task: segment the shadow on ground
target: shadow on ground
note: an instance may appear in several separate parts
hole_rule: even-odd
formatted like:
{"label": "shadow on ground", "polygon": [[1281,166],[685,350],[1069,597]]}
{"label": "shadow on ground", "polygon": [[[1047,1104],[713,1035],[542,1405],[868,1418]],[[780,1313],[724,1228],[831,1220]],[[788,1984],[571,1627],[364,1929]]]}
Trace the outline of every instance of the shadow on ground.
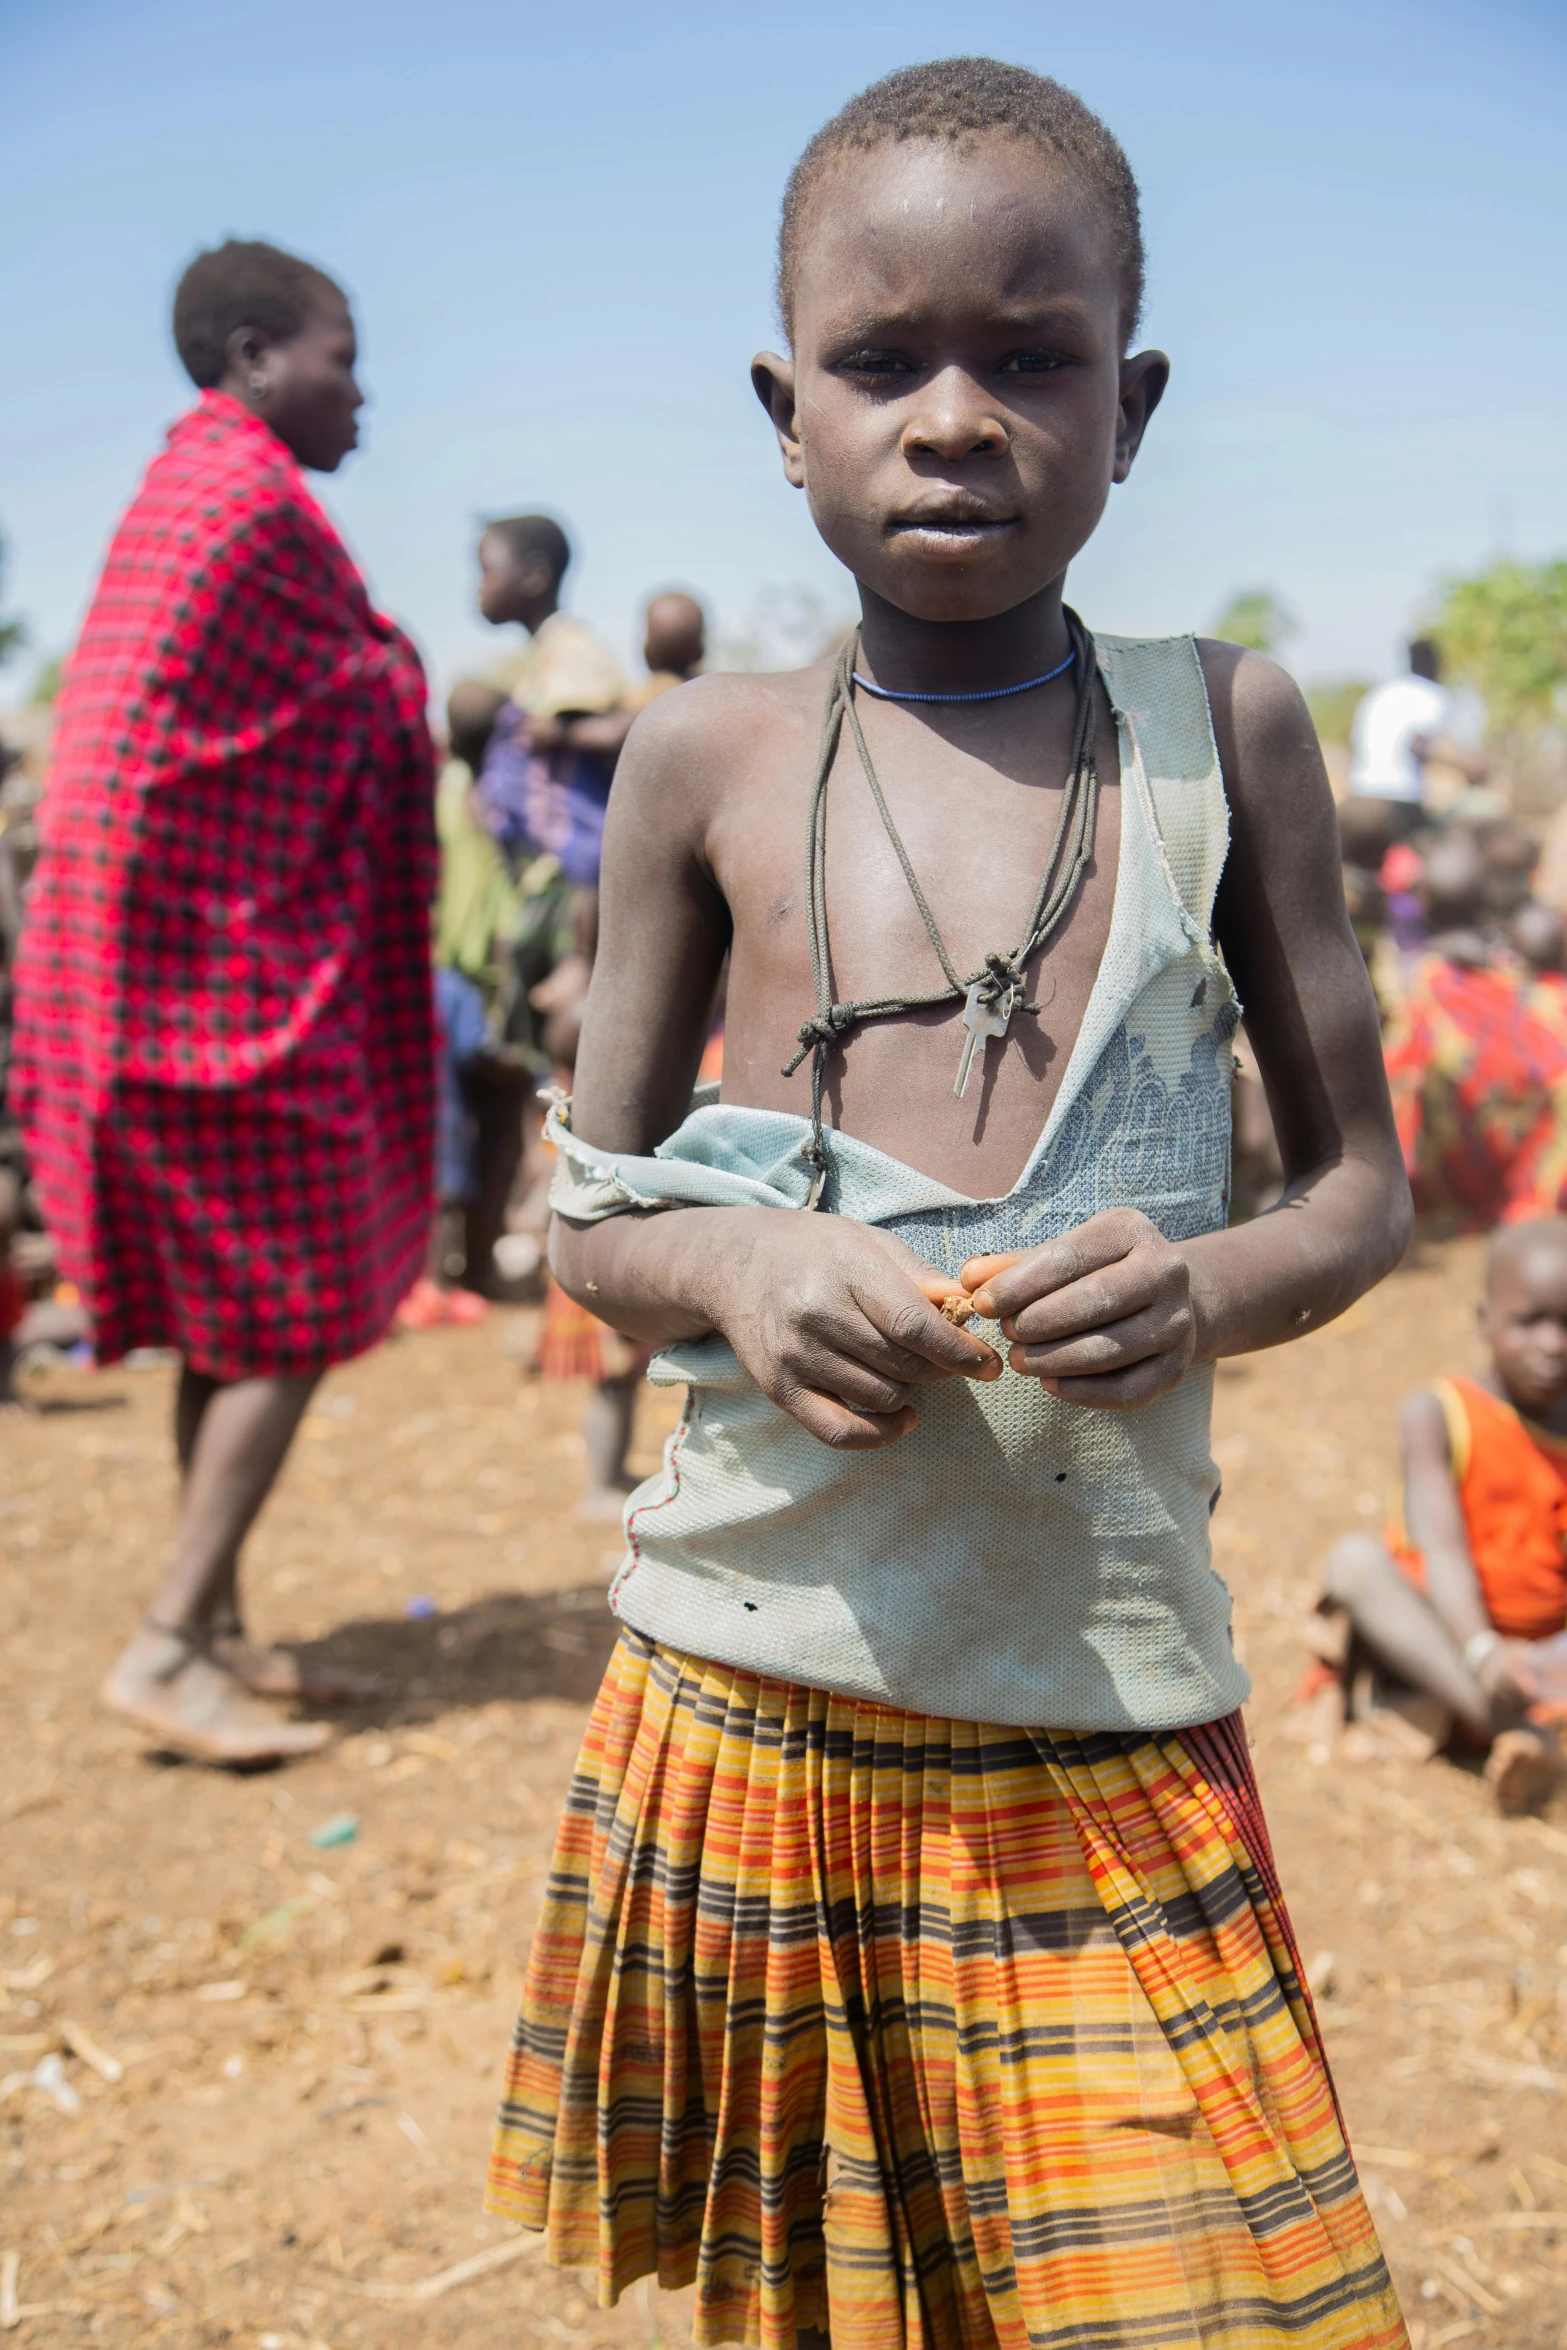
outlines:
{"label": "shadow on ground", "polygon": [[434,1617],[351,1619],[317,1642],[296,1644],[296,1651],[306,1664],[344,1667],[378,1676],[378,1688],[371,1698],[335,1710],[333,1717],[352,1730],[428,1721],[450,1709],[479,1707],[496,1700],[523,1701],[549,1697],[586,1704],[594,1697],[619,1628],[608,1610],[606,1584],[601,1580],[549,1594],[499,1592]]}

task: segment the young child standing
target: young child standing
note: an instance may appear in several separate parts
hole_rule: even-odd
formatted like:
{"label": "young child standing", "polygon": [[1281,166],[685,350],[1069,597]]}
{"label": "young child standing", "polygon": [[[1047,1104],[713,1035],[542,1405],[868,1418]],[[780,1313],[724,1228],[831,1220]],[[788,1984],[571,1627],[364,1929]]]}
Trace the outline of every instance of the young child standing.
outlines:
{"label": "young child standing", "polygon": [[[982,59],[900,72],[854,99],[807,147],[784,200],[779,291],[794,356],[761,355],[753,377],[819,531],[859,580],[862,626],[840,657],[788,676],[701,678],[639,719],[618,775],[605,843],[602,934],[556,1186],[555,1265],[567,1288],[660,1353],[652,1375],[689,1391],[662,1473],[633,1494],[613,1605],[625,1628],[588,1728],[535,1941],[494,2156],[492,2199],[615,2294],[640,2273],[697,2286],[697,2340],[860,2350],[1073,2344],[1392,2350],[1407,2339],[1347,2150],[1271,1861],[1238,1710],[1248,1690],[1209,1557],[1211,1364],[1326,1321],[1396,1261],[1409,1225],[1368,980],[1345,915],[1332,802],[1303,703],[1281,671],[1232,645],[1094,638],[1062,601],[1065,573],[1133,459],[1168,372],[1160,353],[1127,355],[1142,292],[1136,184],[1109,131],[1059,84]],[[1230,1056],[1238,988],[1278,1128],[1286,1181],[1278,1211],[1227,1230]],[[690,1104],[714,984],[730,954],[722,1100]]]}
{"label": "young child standing", "polygon": [[1567,1220],[1553,1217],[1506,1227],[1492,1243],[1478,1320],[1492,1359],[1482,1378],[1443,1378],[1411,1395],[1403,1407],[1404,1521],[1384,1539],[1359,1531],[1338,1542],[1324,1563],[1324,1615],[1341,1619],[1355,1639],[1342,1664],[1352,1678],[1356,1652],[1392,1684],[1391,1695],[1421,1701],[1412,1710],[1433,1751],[1458,1731],[1487,1749],[1487,1776],[1504,1813],[1539,1809],[1562,1779],[1562,1757],[1550,1716],[1563,1692],[1545,1685],[1563,1674],[1560,1635],[1567,1624]]}

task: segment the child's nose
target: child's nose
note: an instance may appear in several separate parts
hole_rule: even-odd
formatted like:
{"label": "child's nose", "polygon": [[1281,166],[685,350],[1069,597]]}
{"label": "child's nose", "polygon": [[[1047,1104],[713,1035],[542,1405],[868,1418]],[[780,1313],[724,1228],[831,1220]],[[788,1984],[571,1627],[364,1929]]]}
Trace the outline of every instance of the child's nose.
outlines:
{"label": "child's nose", "polygon": [[1007,428],[973,380],[954,370],[939,376],[927,385],[903,433],[904,454],[929,453],[951,460],[977,454],[1002,454],[1009,445]]}

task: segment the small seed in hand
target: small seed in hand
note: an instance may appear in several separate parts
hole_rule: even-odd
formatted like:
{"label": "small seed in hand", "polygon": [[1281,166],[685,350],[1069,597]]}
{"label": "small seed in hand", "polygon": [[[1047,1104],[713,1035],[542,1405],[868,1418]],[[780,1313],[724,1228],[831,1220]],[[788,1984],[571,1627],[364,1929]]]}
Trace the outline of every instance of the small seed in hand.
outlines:
{"label": "small seed in hand", "polygon": [[962,1292],[958,1292],[942,1301],[939,1309],[944,1318],[957,1327],[966,1327],[971,1320],[990,1318],[981,1315],[973,1296]]}

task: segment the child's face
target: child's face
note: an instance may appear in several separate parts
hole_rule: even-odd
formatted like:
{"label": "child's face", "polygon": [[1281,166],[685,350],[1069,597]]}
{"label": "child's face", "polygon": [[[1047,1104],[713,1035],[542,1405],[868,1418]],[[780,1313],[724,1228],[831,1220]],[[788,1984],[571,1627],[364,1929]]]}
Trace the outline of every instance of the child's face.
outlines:
{"label": "child's face", "polygon": [[335,298],[321,302],[299,334],[273,346],[270,356],[271,393],[266,410],[267,419],[302,465],[323,472],[334,472],[358,441],[357,414],[364,400],[355,376],[357,353],[353,320],[343,300]]}
{"label": "child's face", "polygon": [[1100,212],[1075,175],[1020,138],[993,135],[958,146],[916,139],[836,160],[810,200],[797,259],[793,362],[763,354],[752,375],[777,428],[789,479],[806,490],[817,526],[833,551],[875,595],[922,620],[979,621],[1009,610],[1058,580],[1099,521],[1111,484],[1125,477],[1168,370],[1160,353],[1122,361],[1120,287],[1111,238]]}
{"label": "child's face", "polygon": [[1480,1326],[1492,1349],[1495,1366],[1504,1389],[1518,1408],[1537,1418],[1556,1407],[1567,1395],[1567,1249],[1556,1246],[1529,1250],[1496,1266],[1480,1312]]}
{"label": "child's face", "polygon": [[516,621],[532,628],[542,610],[553,605],[557,583],[548,560],[541,555],[519,556],[504,536],[492,530],[481,534],[478,551],[480,578],[478,601],[482,617],[494,626]]}

